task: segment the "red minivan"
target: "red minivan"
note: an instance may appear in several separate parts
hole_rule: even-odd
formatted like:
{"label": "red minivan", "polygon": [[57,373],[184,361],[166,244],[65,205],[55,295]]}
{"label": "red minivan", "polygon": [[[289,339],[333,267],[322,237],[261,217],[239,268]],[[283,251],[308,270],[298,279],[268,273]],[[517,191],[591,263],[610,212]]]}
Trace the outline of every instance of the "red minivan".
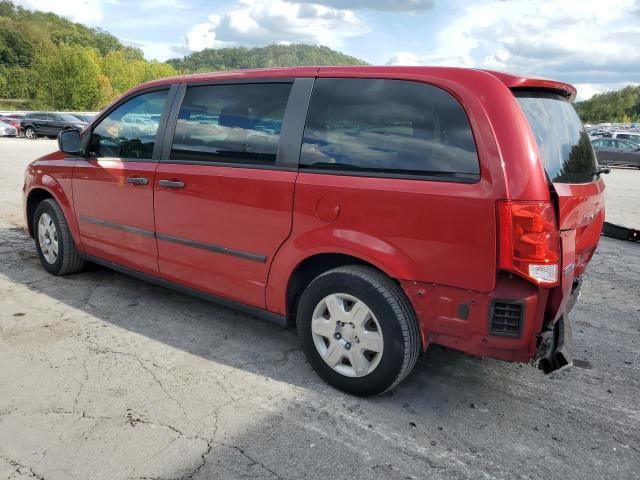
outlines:
{"label": "red minivan", "polygon": [[406,377],[429,344],[438,344],[475,355],[517,362],[535,361],[546,373],[572,365],[572,336],[568,313],[578,296],[580,280],[598,244],[604,214],[603,181],[589,139],[571,103],[577,93],[572,86],[556,81],[481,70],[432,67],[356,67],[287,68],[202,74],[158,80],[138,86],[107,107],[84,132],[66,131],[59,135],[60,150],[28,165],[24,187],[25,216],[44,269],[55,275],[75,273],[88,260],[149,281],[244,310],[283,325],[296,325],[309,364],[329,383],[352,394],[369,395],[388,391]]}

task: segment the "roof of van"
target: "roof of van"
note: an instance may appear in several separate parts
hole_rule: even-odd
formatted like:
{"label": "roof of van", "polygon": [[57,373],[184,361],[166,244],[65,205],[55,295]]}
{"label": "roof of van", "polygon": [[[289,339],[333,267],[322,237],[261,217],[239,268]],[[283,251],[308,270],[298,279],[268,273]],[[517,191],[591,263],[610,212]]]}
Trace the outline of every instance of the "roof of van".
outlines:
{"label": "roof of van", "polygon": [[437,76],[441,77],[446,76],[458,77],[472,75],[490,75],[496,78],[509,88],[526,89],[549,89],[559,92],[572,101],[576,95],[576,88],[567,83],[545,78],[498,71],[453,67],[419,66],[359,66],[314,66],[267,68],[212,72],[177,76],[155,80],[142,84],[146,87],[171,83],[200,82],[209,80],[265,78],[312,77],[318,76],[322,77],[333,76],[360,77],[377,76],[381,77],[392,78],[397,75],[405,78],[409,76]]}

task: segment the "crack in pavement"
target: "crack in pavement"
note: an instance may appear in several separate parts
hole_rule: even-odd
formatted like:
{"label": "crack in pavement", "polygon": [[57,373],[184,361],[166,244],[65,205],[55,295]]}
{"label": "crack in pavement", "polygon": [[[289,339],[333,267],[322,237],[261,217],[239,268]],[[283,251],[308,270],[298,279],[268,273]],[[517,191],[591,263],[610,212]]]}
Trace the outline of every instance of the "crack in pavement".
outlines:
{"label": "crack in pavement", "polygon": [[147,372],[153,379],[158,386],[170,400],[177,404],[186,418],[187,415],[186,410],[180,401],[175,398],[166,388],[160,379],[156,375],[144,362],[139,356],[133,353],[119,351],[101,347],[95,341],[88,339],[85,340],[94,345],[94,348],[88,348],[95,353],[106,354],[119,355],[135,359],[139,364],[141,368]]}
{"label": "crack in pavement", "polygon": [[223,443],[222,445],[232,448],[239,452],[242,455],[252,462],[247,466],[257,465],[269,472],[277,478],[281,480],[285,480],[285,477],[283,477],[267,466],[246,453],[244,449],[238,446],[234,445],[225,444]]}
{"label": "crack in pavement", "polygon": [[4,456],[0,454],[0,458],[4,460],[8,463],[13,467],[15,467],[15,471],[12,474],[12,476],[17,473],[22,474],[26,473],[20,470],[26,470],[28,475],[33,478],[40,480],[45,480],[44,476],[40,475],[33,471],[32,467],[22,464],[14,460]]}

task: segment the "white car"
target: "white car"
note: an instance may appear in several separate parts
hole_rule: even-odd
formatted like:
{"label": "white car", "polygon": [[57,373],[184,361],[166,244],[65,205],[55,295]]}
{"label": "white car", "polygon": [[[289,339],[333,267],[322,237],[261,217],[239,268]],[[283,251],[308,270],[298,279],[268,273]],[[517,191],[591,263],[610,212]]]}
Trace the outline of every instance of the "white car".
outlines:
{"label": "white car", "polygon": [[638,144],[640,144],[640,133],[636,132],[629,132],[620,131],[616,132],[612,132],[611,134],[611,138],[626,139]]}
{"label": "white car", "polygon": [[10,124],[0,120],[0,137],[8,136],[13,137],[17,136],[17,129],[13,126]]}

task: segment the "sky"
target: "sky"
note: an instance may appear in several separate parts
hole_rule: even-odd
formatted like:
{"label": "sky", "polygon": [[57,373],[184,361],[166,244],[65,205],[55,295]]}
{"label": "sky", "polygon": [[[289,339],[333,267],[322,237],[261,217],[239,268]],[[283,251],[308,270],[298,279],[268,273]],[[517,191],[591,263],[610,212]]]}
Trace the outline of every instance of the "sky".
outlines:
{"label": "sky", "polygon": [[234,46],[263,46],[275,43],[302,43],[327,46],[377,65],[440,65],[485,68],[549,77],[574,84],[578,89],[578,99],[586,99],[597,93],[618,89],[630,84],[640,84],[640,0],[398,0],[13,0],[17,4],[32,9],[54,12],[71,20],[109,31],[126,44],[141,48],[147,59],[166,60],[204,49]]}

